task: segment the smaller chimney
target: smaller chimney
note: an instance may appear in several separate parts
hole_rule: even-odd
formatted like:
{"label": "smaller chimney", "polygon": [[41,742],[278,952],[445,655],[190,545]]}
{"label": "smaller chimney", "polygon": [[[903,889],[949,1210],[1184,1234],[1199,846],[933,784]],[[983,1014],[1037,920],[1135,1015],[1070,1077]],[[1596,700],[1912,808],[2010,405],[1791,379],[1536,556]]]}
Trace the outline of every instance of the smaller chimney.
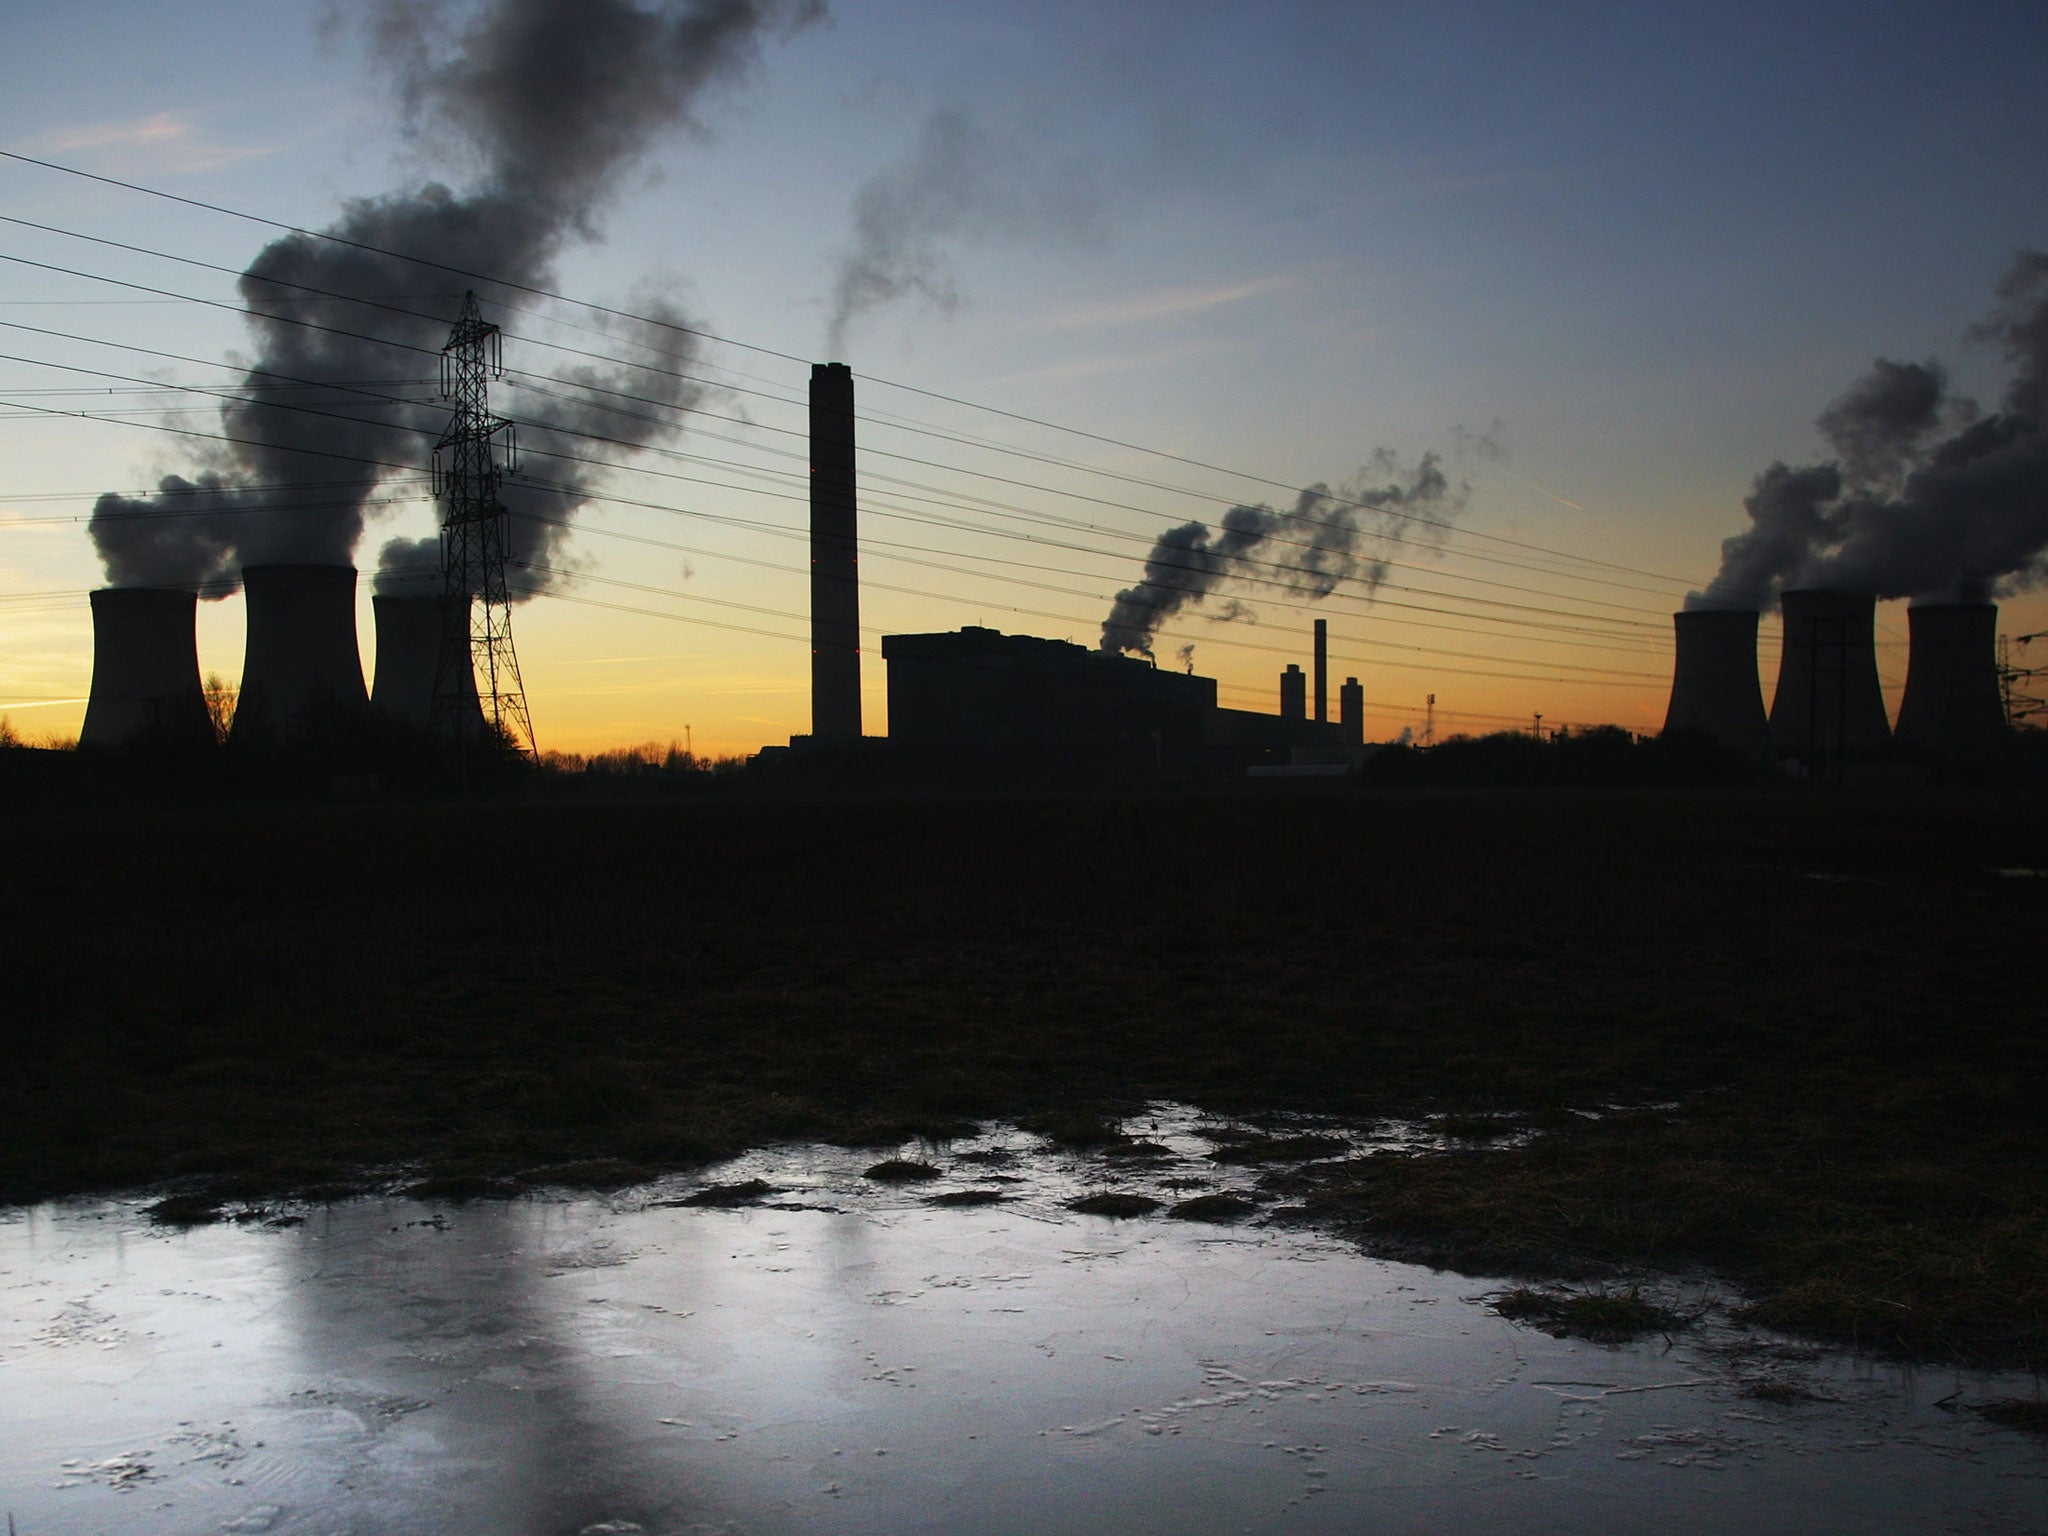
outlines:
{"label": "smaller chimney", "polygon": [[1319,724],[1327,723],[1328,639],[1327,620],[1319,618],[1314,621],[1314,699],[1313,718]]}
{"label": "smaller chimney", "polygon": [[1364,724],[1363,690],[1356,677],[1348,677],[1340,690],[1340,732],[1344,745],[1358,746],[1363,744]]}
{"label": "smaller chimney", "polygon": [[1284,720],[1299,722],[1305,717],[1305,699],[1307,678],[1298,665],[1289,663],[1280,679],[1280,715]]}

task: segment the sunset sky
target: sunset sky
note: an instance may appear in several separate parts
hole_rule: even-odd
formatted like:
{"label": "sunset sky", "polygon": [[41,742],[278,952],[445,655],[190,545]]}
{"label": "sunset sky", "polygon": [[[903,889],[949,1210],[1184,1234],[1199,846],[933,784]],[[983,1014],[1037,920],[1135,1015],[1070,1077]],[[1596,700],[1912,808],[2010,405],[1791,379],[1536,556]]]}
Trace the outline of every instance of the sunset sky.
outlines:
{"label": "sunset sky", "polygon": [[[585,751],[689,735],[698,752],[740,753],[809,729],[804,394],[811,360],[845,360],[858,378],[866,722],[886,728],[881,634],[981,625],[1090,644],[1159,533],[1247,502],[1290,506],[1299,487],[1403,485],[1432,453],[1449,481],[1427,524],[1378,522],[1382,582],[1347,581],[1320,601],[1275,586],[1229,585],[1166,624],[1158,659],[1218,677],[1224,704],[1269,710],[1316,617],[1330,619],[1334,674],[1362,679],[1372,740],[1420,729],[1433,692],[1438,735],[1530,722],[1661,725],[1670,680],[1670,612],[1712,578],[1758,472],[1828,456],[1814,420],[1880,357],[1943,363],[1955,390],[1993,407],[2009,369],[1973,332],[2019,250],[2048,248],[2047,8],[2028,3],[1609,4],[836,0],[822,16],[789,3],[637,153],[554,248],[549,290],[637,316],[666,301],[705,333],[659,363],[707,383],[640,451],[588,445],[611,469],[513,626],[540,747]],[[107,579],[85,525],[96,497],[204,468],[222,401],[253,354],[234,280],[279,228],[7,158],[0,202],[0,710],[26,738],[75,735],[92,673],[88,591]],[[405,113],[404,92],[455,55],[476,6],[84,1],[8,10],[0,150],[295,227],[326,229],[350,199],[474,185],[482,165],[459,121]],[[494,410],[541,428],[590,357],[646,359],[601,312],[541,299],[510,315]],[[430,535],[435,515],[417,480],[390,469],[357,556],[365,675],[373,662],[368,576],[386,539]],[[200,666],[233,678],[241,670],[241,598],[200,604]],[[1880,666],[1895,704],[1906,662],[1904,603],[1880,608]],[[452,318],[462,282],[426,269],[408,303]],[[431,364],[366,383],[407,400],[434,397]],[[2048,631],[2048,601],[2006,599],[2001,631]],[[1760,657],[1769,698],[1777,631],[1767,615]],[[869,277],[865,304],[841,304],[848,272]]]}

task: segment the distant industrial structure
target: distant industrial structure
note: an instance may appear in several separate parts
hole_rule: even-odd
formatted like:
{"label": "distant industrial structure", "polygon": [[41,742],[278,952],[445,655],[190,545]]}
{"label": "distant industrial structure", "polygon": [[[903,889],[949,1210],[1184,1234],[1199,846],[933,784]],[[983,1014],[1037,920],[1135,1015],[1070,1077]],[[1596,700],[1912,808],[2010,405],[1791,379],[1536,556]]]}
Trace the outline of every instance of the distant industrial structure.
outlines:
{"label": "distant industrial structure", "polygon": [[[1347,676],[1331,719],[1327,621],[1316,618],[1308,669],[1291,661],[1278,676],[1275,713],[1220,706],[1216,680],[1119,653],[981,627],[885,636],[891,763],[1005,777],[1210,778],[1247,772],[1343,771],[1365,754],[1364,688]],[[241,571],[249,626],[234,740],[290,743],[368,717],[464,739],[507,726],[529,751],[531,740],[505,618],[504,523],[493,444],[510,433],[483,400],[498,332],[482,320],[470,295],[447,349],[447,389],[458,409],[436,452],[444,512],[441,593],[376,595],[377,677],[366,693],[356,642],[354,567],[335,564],[256,564]],[[1664,731],[1696,731],[1758,761],[1775,758],[1797,776],[1839,779],[1846,766],[1892,757],[1967,763],[1989,760],[2010,735],[1991,603],[1919,603],[1909,611],[1912,655],[1896,735],[1888,721],[1876,667],[1873,593],[1813,589],[1782,593],[1783,637],[1774,695],[1766,712],[1757,664],[1758,610],[1707,606],[1674,614],[1675,659]],[[811,732],[762,758],[872,759],[880,743],[863,737],[854,381],[846,364],[821,362],[811,369]],[[110,588],[92,593],[96,659],[82,745],[112,747],[148,737],[204,741],[210,728],[196,660],[193,592]]]}
{"label": "distant industrial structure", "polygon": [[499,498],[500,479],[517,465],[514,424],[488,410],[488,380],[502,375],[500,328],[483,320],[476,293],[469,291],[442,354],[442,395],[455,403],[454,413],[434,452],[435,489],[442,509],[443,630],[428,723],[433,731],[464,746],[473,739],[473,715],[479,710],[496,736],[531,757],[538,754],[512,637],[507,558],[511,538],[509,512]]}
{"label": "distant industrial structure", "polygon": [[[420,594],[380,593],[372,597],[377,659],[369,700],[372,710],[384,719],[423,732],[433,726],[446,637],[451,630],[467,638],[470,625],[466,614],[449,614],[451,601],[445,593]],[[486,728],[474,670],[455,669],[455,684],[460,700],[459,727],[480,738]]]}
{"label": "distant industrial structure", "polygon": [[1910,655],[1908,673],[1894,737],[1901,747],[1973,758],[1995,751],[2009,734],[1997,659],[1997,607],[1989,603],[1927,604],[1909,608]]}
{"label": "distant industrial structure", "polygon": [[1254,765],[1342,766],[1363,746],[1362,687],[1348,678],[1341,722],[1307,718],[1303,700],[1308,675],[1293,663],[1279,676],[1281,710],[1273,714],[1220,707],[1215,679],[1161,668],[1148,661],[1073,644],[970,626],[954,632],[884,636],[881,649],[887,666],[891,750],[966,770],[1016,777],[1035,773],[1120,778],[1241,772]]}
{"label": "distant industrial structure", "polygon": [[244,662],[231,739],[237,742],[286,742],[302,738],[316,722],[328,728],[364,713],[369,705],[358,650],[355,608],[356,569],[350,565],[282,564],[245,567],[242,573],[247,618]]}
{"label": "distant industrial structure", "polygon": [[841,745],[860,741],[862,731],[857,519],[853,375],[841,362],[813,365],[809,401],[810,446],[812,738],[819,743]]}
{"label": "distant industrial structure", "polygon": [[1767,718],[1762,708],[1757,662],[1757,610],[1705,607],[1676,613],[1673,683],[1664,729],[1702,731],[1729,749],[1782,762],[1797,776],[1837,780],[1851,766],[1889,760],[1981,765],[1996,755],[2010,738],[1997,660],[1995,604],[1918,602],[1908,610],[1910,645],[1907,681],[1895,732],[1888,719],[1877,669],[1874,631],[1876,598],[1873,593],[1797,588],[1782,593],[1783,637],[1774,698]]}
{"label": "distant industrial structure", "polygon": [[1768,746],[1768,720],[1763,703],[1757,663],[1758,611],[1702,609],[1676,612],[1674,677],[1664,730],[1686,729],[1704,732],[1723,745],[1744,753],[1759,754]]}
{"label": "distant industrial structure", "polygon": [[95,750],[124,747],[145,740],[185,743],[210,743],[212,734],[198,668],[195,631],[197,592],[138,588],[101,588],[90,592],[94,637],[94,659],[88,706],[79,739],[82,747]]}

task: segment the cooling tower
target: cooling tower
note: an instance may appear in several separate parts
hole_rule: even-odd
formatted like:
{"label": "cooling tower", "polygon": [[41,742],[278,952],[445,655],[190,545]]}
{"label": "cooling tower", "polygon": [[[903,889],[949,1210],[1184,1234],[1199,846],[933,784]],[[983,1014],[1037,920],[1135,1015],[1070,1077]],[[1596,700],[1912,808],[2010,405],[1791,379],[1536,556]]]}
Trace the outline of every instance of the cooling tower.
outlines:
{"label": "cooling tower", "polygon": [[81,748],[115,747],[149,736],[184,742],[210,742],[213,738],[198,671],[195,634],[196,593],[140,588],[102,588],[90,593],[94,635],[94,657],[89,702],[80,736]]}
{"label": "cooling tower", "polygon": [[[433,707],[444,638],[444,616],[449,610],[442,594],[380,594],[372,597],[377,653],[370,702],[373,709],[391,719],[423,731],[433,723]],[[472,664],[456,668],[463,695],[462,718],[479,734],[483,730],[483,717]],[[462,632],[466,646],[468,627],[464,619]]]}
{"label": "cooling tower", "polygon": [[861,716],[853,378],[847,365],[832,363],[813,365],[809,409],[811,468],[811,574],[813,737],[819,740],[859,740],[862,728]]}
{"label": "cooling tower", "polygon": [[283,564],[245,567],[243,571],[247,618],[245,663],[233,731],[234,739],[296,734],[318,714],[360,712],[367,704],[357,646],[354,600],[356,573],[351,565]]}
{"label": "cooling tower", "polygon": [[1804,589],[1782,593],[1784,632],[1781,664],[1769,722],[1769,744],[1778,755],[1808,763],[1812,771],[1829,771],[1842,763],[1880,751],[1889,743],[1890,733],[1877,672],[1873,636],[1875,601],[1873,594]]}
{"label": "cooling tower", "polygon": [[1996,605],[1987,603],[1920,604],[1909,609],[1910,661],[1896,732],[1898,744],[1959,759],[1979,758],[1995,750],[2008,733],[1996,663]]}
{"label": "cooling tower", "polygon": [[1768,725],[1762,701],[1757,660],[1758,612],[1751,610],[1698,609],[1674,613],[1675,647],[1674,679],[1663,730],[1690,729],[1704,732],[1725,746],[1743,752],[1761,753],[1768,743]]}

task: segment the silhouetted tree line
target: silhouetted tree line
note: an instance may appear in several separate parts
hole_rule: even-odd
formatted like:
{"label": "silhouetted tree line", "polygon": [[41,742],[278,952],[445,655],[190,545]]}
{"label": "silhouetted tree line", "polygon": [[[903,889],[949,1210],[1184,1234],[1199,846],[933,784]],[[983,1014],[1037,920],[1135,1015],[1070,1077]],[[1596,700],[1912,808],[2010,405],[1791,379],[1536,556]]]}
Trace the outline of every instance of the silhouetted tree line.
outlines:
{"label": "silhouetted tree line", "polygon": [[1566,787],[1730,786],[1774,782],[1781,778],[1774,766],[1722,746],[1704,733],[1683,730],[1640,738],[1620,726],[1607,725],[1577,730],[1560,730],[1541,738],[1527,732],[1502,732],[1477,737],[1456,736],[1426,749],[1402,743],[1383,748],[1364,763],[1358,776],[1364,784],[1391,787]]}
{"label": "silhouetted tree line", "polygon": [[[1577,730],[1560,730],[1541,738],[1526,732],[1504,732],[1476,737],[1458,736],[1427,749],[1401,743],[1381,749],[1365,762],[1358,776],[1363,784],[1392,787],[1706,787],[1773,784],[1794,782],[1776,761],[1725,747],[1703,732],[1683,729],[1639,737],[1618,726],[1607,725]],[[1849,766],[1846,782],[1859,787],[1919,788],[2006,784],[2048,784],[2048,731],[2019,730],[1995,756],[1956,760],[1937,753],[1895,748]]]}

